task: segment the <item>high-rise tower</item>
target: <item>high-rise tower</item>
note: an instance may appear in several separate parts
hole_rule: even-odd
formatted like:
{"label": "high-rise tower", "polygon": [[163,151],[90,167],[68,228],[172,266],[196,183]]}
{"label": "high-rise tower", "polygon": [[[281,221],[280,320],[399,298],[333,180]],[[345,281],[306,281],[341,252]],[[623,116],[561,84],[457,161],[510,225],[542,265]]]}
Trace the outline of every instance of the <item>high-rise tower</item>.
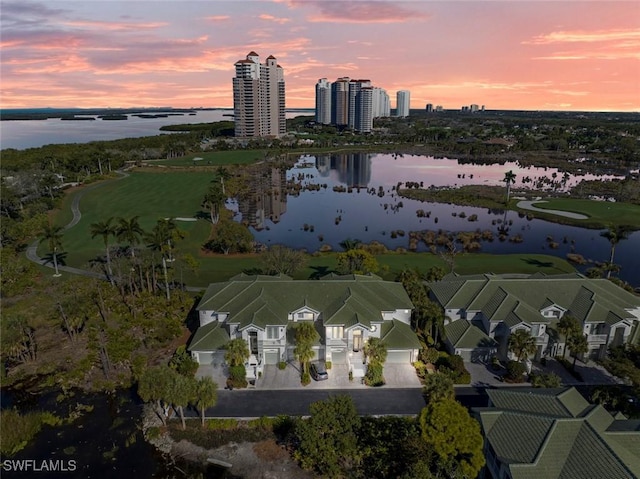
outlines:
{"label": "high-rise tower", "polygon": [[331,85],[326,78],[321,78],[316,85],[316,102],[315,119],[317,123],[326,124],[331,124]]}
{"label": "high-rise tower", "polygon": [[285,90],[284,73],[282,67],[278,65],[275,57],[269,56],[264,64],[260,64],[259,55],[254,52],[250,52],[245,59],[235,63],[236,74],[233,80],[235,131],[236,137],[279,136],[286,133],[285,107]]}
{"label": "high-rise tower", "polygon": [[410,92],[406,90],[402,90],[397,92],[396,115],[398,117],[405,117],[409,116],[410,106]]}

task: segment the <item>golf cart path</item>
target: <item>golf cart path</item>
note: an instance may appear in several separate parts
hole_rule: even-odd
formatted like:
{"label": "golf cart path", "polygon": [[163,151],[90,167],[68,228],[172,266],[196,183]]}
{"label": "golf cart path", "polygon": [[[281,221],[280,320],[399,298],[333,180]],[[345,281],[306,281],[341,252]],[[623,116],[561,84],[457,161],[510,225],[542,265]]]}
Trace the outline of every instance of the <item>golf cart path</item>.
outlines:
{"label": "golf cart path", "polygon": [[573,219],[579,220],[588,219],[589,217],[585,215],[577,213],[570,212],[558,210],[537,208],[533,204],[544,203],[548,202],[544,200],[536,200],[534,201],[522,201],[518,202],[516,206],[523,209],[528,210],[561,216]]}
{"label": "golf cart path", "polygon": [[[80,222],[82,215],[79,207],[80,201],[85,194],[108,183],[110,181],[103,181],[98,183],[85,187],[76,193],[71,203],[72,219],[68,224],[64,226],[64,230],[68,230],[76,225]],[[50,260],[46,258],[40,258],[37,253],[37,249],[41,240],[36,240],[29,245],[26,251],[26,257],[31,261],[50,268],[54,267]],[[96,272],[62,265],[58,265],[58,270],[70,273],[107,280],[106,275]],[[121,176],[117,180],[125,178],[130,175],[125,172],[120,170],[116,172]]]}

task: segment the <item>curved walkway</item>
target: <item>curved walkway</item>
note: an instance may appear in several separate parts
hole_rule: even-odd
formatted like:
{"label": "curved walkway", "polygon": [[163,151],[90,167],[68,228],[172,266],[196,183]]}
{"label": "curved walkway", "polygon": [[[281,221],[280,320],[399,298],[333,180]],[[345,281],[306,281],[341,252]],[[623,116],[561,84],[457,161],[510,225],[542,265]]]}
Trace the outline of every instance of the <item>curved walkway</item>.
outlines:
{"label": "curved walkway", "polygon": [[542,203],[546,203],[548,201],[540,200],[535,201],[522,201],[518,202],[516,206],[523,209],[528,210],[561,216],[573,219],[579,220],[588,219],[589,217],[585,215],[577,213],[570,212],[558,210],[537,208],[534,204]]}
{"label": "curved walkway", "polygon": [[[73,215],[72,219],[68,224],[63,227],[65,231],[77,225],[81,219],[82,215],[79,207],[80,201],[85,194],[98,188],[108,183],[108,180],[85,187],[77,192],[72,201],[71,210]],[[51,260],[47,258],[40,258],[37,253],[37,250],[40,240],[36,240],[30,244],[26,251],[26,257],[31,261],[45,267],[54,268]],[[58,265],[58,270],[70,273],[107,280],[106,275],[96,272],[62,265]],[[120,180],[130,176],[126,172],[119,170],[115,172],[121,176],[115,180]]]}

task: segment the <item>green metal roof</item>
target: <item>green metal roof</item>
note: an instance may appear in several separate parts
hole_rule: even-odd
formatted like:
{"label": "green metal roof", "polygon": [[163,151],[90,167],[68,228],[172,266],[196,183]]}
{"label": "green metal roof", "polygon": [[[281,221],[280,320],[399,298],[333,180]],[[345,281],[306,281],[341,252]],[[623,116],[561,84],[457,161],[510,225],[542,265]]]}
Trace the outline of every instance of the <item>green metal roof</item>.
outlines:
{"label": "green metal roof", "polygon": [[288,314],[305,306],[322,313],[324,325],[342,325],[346,327],[359,323],[369,327],[371,321],[378,321],[382,319],[381,312],[399,309],[414,309],[406,292],[400,283],[384,281],[375,276],[361,276],[357,275],[335,276],[322,280],[295,281],[285,276],[252,276],[240,275],[227,282],[210,285],[197,307],[198,311],[215,311],[229,314],[229,322],[238,323],[242,329],[252,325],[263,329],[268,325],[286,325]]}
{"label": "green metal roof", "polygon": [[229,334],[223,326],[219,322],[215,321],[206,325],[199,327],[192,340],[188,349],[191,351],[214,351],[223,348],[230,340]]}
{"label": "green metal roof", "polygon": [[610,479],[638,477],[640,473],[640,421],[617,420],[599,405],[590,405],[574,388],[550,389],[519,388],[487,390],[494,407],[474,410],[480,419],[484,435],[500,461],[508,465],[511,476],[515,479],[572,479],[595,478]]}
{"label": "green metal roof", "polygon": [[407,349],[419,349],[421,346],[419,340],[409,325],[396,319],[383,322],[381,328],[381,339],[386,346],[388,350]]}
{"label": "green metal roof", "polygon": [[479,348],[492,348],[497,347],[497,342],[486,334],[478,327],[474,325],[469,321],[465,320],[456,320],[445,325],[446,338],[451,343],[454,348],[468,349]]}
{"label": "green metal roof", "polygon": [[511,323],[524,322],[543,322],[547,320],[539,313],[543,309],[554,304],[564,309],[581,321],[596,323],[604,322],[611,325],[634,317],[626,310],[640,308],[640,298],[619,287],[605,279],[590,279],[578,274],[553,276],[536,275],[526,276],[500,275],[487,274],[482,276],[448,276],[439,282],[428,283],[432,296],[446,309],[463,309],[482,312],[488,320],[503,321],[508,318]]}

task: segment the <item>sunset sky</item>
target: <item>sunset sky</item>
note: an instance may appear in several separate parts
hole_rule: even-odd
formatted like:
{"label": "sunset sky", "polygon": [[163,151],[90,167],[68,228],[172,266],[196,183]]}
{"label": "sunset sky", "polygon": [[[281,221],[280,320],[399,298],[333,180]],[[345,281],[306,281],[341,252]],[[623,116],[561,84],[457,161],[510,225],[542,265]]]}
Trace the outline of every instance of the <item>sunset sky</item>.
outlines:
{"label": "sunset sky", "polygon": [[205,0],[62,1],[1,0],[0,4],[1,24],[1,108],[62,107],[232,107],[233,64],[254,49],[263,59],[272,53],[285,70],[287,107],[314,107],[314,85],[321,76],[333,81],[338,77],[366,78],[388,91],[394,109],[396,90],[411,90],[411,108],[423,108],[427,102],[452,110],[473,103],[496,109],[619,111],[640,111],[640,2],[636,1],[454,1],[338,1],[316,0],[234,1]]}

